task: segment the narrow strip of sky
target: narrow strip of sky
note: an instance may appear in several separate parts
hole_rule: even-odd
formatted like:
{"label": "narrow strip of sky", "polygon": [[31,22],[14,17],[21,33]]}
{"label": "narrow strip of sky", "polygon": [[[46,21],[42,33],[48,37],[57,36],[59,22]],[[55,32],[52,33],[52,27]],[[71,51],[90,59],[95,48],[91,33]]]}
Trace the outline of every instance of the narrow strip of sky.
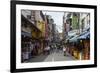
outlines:
{"label": "narrow strip of sky", "polygon": [[60,12],[48,11],[42,11],[44,15],[46,12],[46,15],[50,15],[54,21],[55,25],[56,23],[56,27],[58,31],[58,32],[62,32],[63,20],[63,18],[64,12]]}

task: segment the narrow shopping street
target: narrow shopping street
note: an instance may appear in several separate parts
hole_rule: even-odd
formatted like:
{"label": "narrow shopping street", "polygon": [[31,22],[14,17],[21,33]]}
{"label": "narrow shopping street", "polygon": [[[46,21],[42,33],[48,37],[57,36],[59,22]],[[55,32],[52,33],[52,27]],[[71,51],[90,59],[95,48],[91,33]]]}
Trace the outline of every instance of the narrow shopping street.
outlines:
{"label": "narrow shopping street", "polygon": [[21,28],[21,61],[22,63],[37,62],[49,62],[62,61],[79,60],[89,60],[90,58],[90,15],[89,13],[73,12],[60,12],[39,10],[22,10],[21,13],[21,23],[22,21]]}
{"label": "narrow shopping street", "polygon": [[64,56],[63,51],[59,50],[61,51],[55,50],[56,51],[52,52],[48,55],[42,54],[33,58],[32,58],[25,62],[49,62],[54,61],[52,62],[57,61],[66,61],[75,60],[74,56],[73,58],[69,53],[66,53],[66,56]]}

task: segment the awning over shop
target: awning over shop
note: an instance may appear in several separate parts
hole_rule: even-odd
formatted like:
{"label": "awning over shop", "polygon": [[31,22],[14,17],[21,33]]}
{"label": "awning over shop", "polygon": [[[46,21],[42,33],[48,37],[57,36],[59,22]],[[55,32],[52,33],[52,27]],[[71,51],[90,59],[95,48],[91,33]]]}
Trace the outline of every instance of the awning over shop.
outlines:
{"label": "awning over shop", "polygon": [[90,38],[90,32],[89,31],[85,33],[78,37],[78,39],[85,39]]}
{"label": "awning over shop", "polygon": [[31,33],[26,32],[22,31],[21,34],[21,35],[29,37],[32,37]]}
{"label": "awning over shop", "polygon": [[75,36],[69,39],[69,42],[76,42],[81,39],[89,39],[90,37],[90,32],[88,31],[89,32],[85,32],[85,33],[80,35],[79,37],[79,35],[75,35]]}
{"label": "awning over shop", "polygon": [[73,38],[69,39],[69,42],[77,42],[78,40],[78,35],[75,35]]}

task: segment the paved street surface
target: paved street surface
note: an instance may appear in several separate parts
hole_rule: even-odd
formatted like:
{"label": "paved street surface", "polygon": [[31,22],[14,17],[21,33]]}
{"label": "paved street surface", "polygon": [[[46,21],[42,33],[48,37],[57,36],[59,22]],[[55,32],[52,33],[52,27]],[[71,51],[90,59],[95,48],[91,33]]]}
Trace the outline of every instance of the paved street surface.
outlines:
{"label": "paved street surface", "polygon": [[53,52],[48,55],[43,55],[43,54],[39,56],[37,56],[25,62],[45,62],[58,61],[66,61],[75,60],[75,58],[71,56],[71,55],[67,53],[67,55],[65,56],[63,55],[63,51],[58,51],[60,52],[55,51]]}

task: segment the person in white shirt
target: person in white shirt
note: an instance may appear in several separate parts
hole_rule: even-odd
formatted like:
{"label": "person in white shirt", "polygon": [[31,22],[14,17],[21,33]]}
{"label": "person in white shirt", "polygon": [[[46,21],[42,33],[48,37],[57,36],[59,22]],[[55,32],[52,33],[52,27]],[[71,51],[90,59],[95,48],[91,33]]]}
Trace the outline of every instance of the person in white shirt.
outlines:
{"label": "person in white shirt", "polygon": [[64,56],[66,56],[66,49],[64,45],[63,48]]}
{"label": "person in white shirt", "polygon": [[45,54],[50,54],[50,47],[48,46],[46,46],[44,50]]}
{"label": "person in white shirt", "polygon": [[48,45],[48,54],[50,54],[50,47]]}

